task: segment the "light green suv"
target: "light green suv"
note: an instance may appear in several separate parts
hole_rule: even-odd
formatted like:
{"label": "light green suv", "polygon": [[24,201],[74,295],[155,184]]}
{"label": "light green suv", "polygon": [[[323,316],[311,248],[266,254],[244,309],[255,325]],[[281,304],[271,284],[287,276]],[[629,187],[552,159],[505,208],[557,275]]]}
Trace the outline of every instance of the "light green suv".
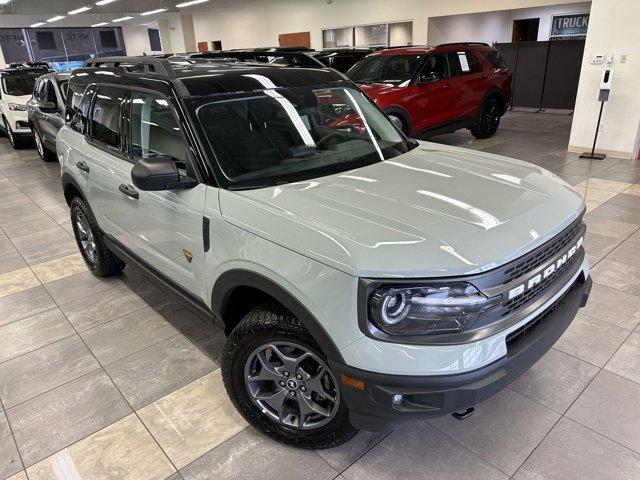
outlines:
{"label": "light green suv", "polygon": [[504,157],[408,139],[356,86],[332,69],[251,64],[237,61],[176,65],[161,59],[120,57],[92,60],[70,76],[66,124],[56,138],[62,181],[80,251],[91,270],[98,276],[116,275],[126,265],[135,265],[209,322],[221,322],[228,335],[221,368],[228,394],[244,418],[267,435],[305,449],[332,447],[352,438],[357,429],[386,430],[403,421],[453,414],[461,419],[473,413],[473,406],[500,390],[540,358],[569,325],[579,308],[585,304],[591,286],[584,249],[583,199],[564,182],[540,167]]}

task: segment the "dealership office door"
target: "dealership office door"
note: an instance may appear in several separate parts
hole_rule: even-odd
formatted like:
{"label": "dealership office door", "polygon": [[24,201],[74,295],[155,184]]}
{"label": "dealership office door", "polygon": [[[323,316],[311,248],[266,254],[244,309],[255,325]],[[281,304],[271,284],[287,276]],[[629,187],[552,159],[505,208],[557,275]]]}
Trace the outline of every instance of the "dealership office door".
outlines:
{"label": "dealership office door", "polygon": [[512,106],[519,107],[562,109],[574,109],[585,40],[558,40],[554,41],[501,43],[496,45],[500,50],[507,64],[514,73]]}

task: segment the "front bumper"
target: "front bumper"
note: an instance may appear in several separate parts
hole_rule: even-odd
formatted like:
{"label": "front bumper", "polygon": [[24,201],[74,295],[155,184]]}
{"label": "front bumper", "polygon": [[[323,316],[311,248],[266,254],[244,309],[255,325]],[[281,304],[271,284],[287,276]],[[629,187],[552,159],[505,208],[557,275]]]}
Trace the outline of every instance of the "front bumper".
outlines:
{"label": "front bumper", "polygon": [[5,113],[5,117],[6,117],[13,134],[17,137],[31,137],[32,133],[29,120],[27,111],[11,111],[7,109]]}
{"label": "front bumper", "polygon": [[[375,431],[387,431],[403,421],[442,416],[474,406],[501,390],[529,368],[547,352],[568,327],[579,309],[586,304],[592,282],[590,278],[581,274],[564,295],[539,315],[520,328],[510,333],[507,339],[507,355],[487,366],[474,371],[453,375],[431,376],[406,376],[374,373],[335,363],[331,365],[341,379],[344,375],[364,382],[364,391],[342,384],[341,393],[350,413],[350,420],[355,427]],[[395,395],[403,395],[402,401],[394,407],[392,400]]]}

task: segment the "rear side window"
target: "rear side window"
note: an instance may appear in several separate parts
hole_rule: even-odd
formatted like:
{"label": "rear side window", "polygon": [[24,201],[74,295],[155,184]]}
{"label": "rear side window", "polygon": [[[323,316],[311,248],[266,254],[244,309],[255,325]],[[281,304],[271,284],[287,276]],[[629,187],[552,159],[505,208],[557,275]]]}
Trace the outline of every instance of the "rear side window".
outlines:
{"label": "rear side window", "polygon": [[480,72],[482,71],[482,67],[478,60],[472,52],[459,51],[457,52],[451,52],[447,54],[452,74],[452,76],[458,75],[462,75]]}
{"label": "rear side window", "polygon": [[100,86],[94,98],[94,102],[90,118],[92,139],[112,147],[119,148],[120,144],[120,128],[121,106],[125,93],[122,89],[116,87]]}
{"label": "rear side window", "polygon": [[507,67],[501,54],[499,50],[495,50],[491,51],[482,52],[485,58],[495,69],[502,69]]}

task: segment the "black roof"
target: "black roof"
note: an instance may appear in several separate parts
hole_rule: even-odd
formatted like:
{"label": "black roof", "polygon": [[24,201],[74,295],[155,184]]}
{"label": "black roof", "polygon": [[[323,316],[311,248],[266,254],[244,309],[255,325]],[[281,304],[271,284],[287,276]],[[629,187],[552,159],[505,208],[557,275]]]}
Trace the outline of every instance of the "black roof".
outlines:
{"label": "black roof", "polygon": [[76,81],[84,84],[101,83],[136,86],[156,90],[166,95],[183,97],[202,96],[224,93],[256,91],[270,88],[321,85],[344,81],[344,77],[329,68],[309,68],[236,61],[219,61],[203,63],[176,64],[163,59],[148,57],[110,57],[85,61],[85,67],[73,71],[72,78]]}

